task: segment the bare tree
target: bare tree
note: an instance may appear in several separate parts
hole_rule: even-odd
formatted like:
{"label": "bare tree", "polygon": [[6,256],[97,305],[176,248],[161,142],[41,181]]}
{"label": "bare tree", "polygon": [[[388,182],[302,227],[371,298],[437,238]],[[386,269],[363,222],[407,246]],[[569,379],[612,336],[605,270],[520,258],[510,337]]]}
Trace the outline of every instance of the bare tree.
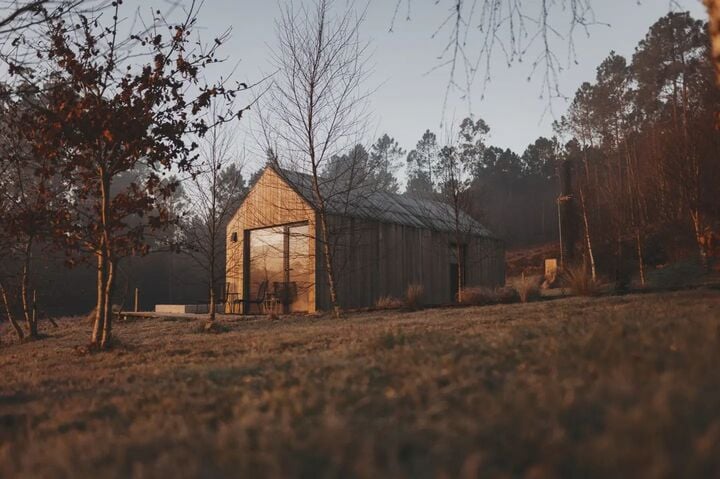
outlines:
{"label": "bare tree", "polygon": [[352,4],[334,16],[334,3],[330,0],[317,0],[311,5],[297,8],[291,4],[284,8],[276,25],[278,44],[272,55],[273,66],[277,71],[273,84],[261,109],[260,124],[267,148],[275,152],[274,160],[280,165],[305,173],[311,177],[313,196],[319,224],[319,238],[322,248],[331,303],[336,315],[340,314],[328,203],[334,197],[354,189],[353,181],[341,188],[328,188],[322,174],[327,162],[357,140],[366,119],[365,102],[366,94],[361,90],[367,74],[365,63],[367,47],[359,38],[359,30],[364,18],[364,12],[357,13]]}
{"label": "bare tree", "polygon": [[[10,323],[20,341],[24,340],[25,333],[19,323],[16,319],[12,309],[6,285],[13,278],[12,270],[16,262],[15,239],[9,230],[6,225],[8,219],[7,215],[0,214],[0,302],[1,306],[0,311],[7,319]],[[7,165],[4,168],[0,163],[0,191],[5,192],[11,190],[11,183]],[[4,212],[12,210],[13,205],[11,196],[3,193],[0,197],[0,211]]]}
{"label": "bare tree", "polygon": [[28,336],[33,339],[38,338],[38,328],[33,281],[34,256],[41,249],[50,246],[45,240],[49,237],[54,225],[54,216],[63,201],[62,184],[57,175],[50,173],[43,157],[32,154],[31,145],[22,135],[26,125],[17,120],[42,101],[35,90],[26,86],[19,98],[3,98],[0,102],[2,117],[0,124],[0,160],[2,180],[0,184],[0,203],[5,205],[0,211],[0,228],[3,232],[5,248],[10,257],[3,261],[4,279],[3,288],[6,300],[9,291],[16,290]]}
{"label": "bare tree", "polygon": [[468,117],[461,122],[456,141],[452,138],[456,136],[451,133],[449,137],[453,143],[442,148],[435,169],[440,179],[440,199],[451,206],[452,214],[452,226],[455,260],[457,264],[457,300],[462,303],[465,284],[465,271],[467,267],[466,255],[462,246],[467,243],[467,236],[472,233],[472,224],[463,219],[469,209],[469,197],[467,193],[471,185],[473,174],[476,170],[478,162],[485,149],[485,139],[490,129],[482,119],[474,120]]}
{"label": "bare tree", "polygon": [[[468,111],[472,111],[471,87],[480,80],[483,94],[491,78],[491,66],[496,55],[500,55],[508,66],[530,60],[531,69],[529,79],[539,73],[541,77],[540,95],[548,101],[548,109],[552,109],[552,99],[565,98],[559,87],[559,76],[565,67],[565,63],[554,47],[558,40],[567,43],[567,62],[571,63],[576,61],[574,38],[578,31],[589,33],[590,27],[603,24],[596,19],[592,7],[592,0],[542,0],[538,2],[524,2],[520,0],[447,0],[434,3],[447,6],[447,11],[432,34],[432,38],[440,38],[443,43],[436,66],[430,71],[447,69],[448,79],[443,104],[444,111],[450,94],[454,91],[463,96],[468,104]],[[395,27],[401,7],[406,6],[406,19],[410,19],[413,0],[396,0],[395,8],[390,25],[391,32]]]}
{"label": "bare tree", "polygon": [[[232,132],[225,124],[212,127],[204,138],[200,139],[200,164],[196,173],[192,175],[186,185],[186,195],[192,209],[182,228],[184,250],[206,274],[207,285],[209,293],[209,318],[212,322],[216,316],[218,289],[226,276],[225,262],[226,244],[226,227],[241,201],[246,191],[245,181],[242,175],[243,163],[234,150]],[[212,114],[216,114],[215,107]]]}
{"label": "bare tree", "polygon": [[[445,106],[451,92],[456,91],[463,95],[468,103],[468,111],[472,111],[470,88],[478,81],[482,82],[484,92],[491,78],[491,65],[495,54],[499,52],[508,66],[526,60],[529,56],[531,68],[529,79],[536,74],[541,74],[541,96],[548,101],[548,109],[552,109],[552,98],[567,99],[559,87],[559,78],[566,65],[578,62],[574,39],[579,31],[588,36],[592,27],[610,25],[597,19],[593,9],[594,0],[542,0],[534,2],[515,0],[439,0],[435,4],[446,5],[447,12],[431,36],[441,38],[443,42],[438,64],[432,70],[445,69],[449,72],[444,101]],[[710,40],[718,84],[720,84],[720,0],[701,0],[708,12]],[[396,0],[389,30],[393,32],[403,6],[406,12],[405,19],[410,20],[414,0]],[[563,60],[554,45],[558,41],[567,43],[567,62]],[[668,10],[682,8],[678,0],[667,0]]]}
{"label": "bare tree", "polygon": [[[463,245],[468,242],[466,238],[471,232],[471,223],[464,221],[465,211],[469,209],[467,192],[470,187],[473,173],[479,159],[485,148],[485,138],[489,131],[487,124],[481,119],[466,118],[461,123],[457,138],[451,145],[447,145],[441,149],[435,170],[439,178],[440,188],[440,199],[450,205],[452,210],[452,226],[455,258],[457,265],[457,301],[462,302],[465,285],[466,256],[463,250]],[[456,136],[451,134],[450,139]]]}

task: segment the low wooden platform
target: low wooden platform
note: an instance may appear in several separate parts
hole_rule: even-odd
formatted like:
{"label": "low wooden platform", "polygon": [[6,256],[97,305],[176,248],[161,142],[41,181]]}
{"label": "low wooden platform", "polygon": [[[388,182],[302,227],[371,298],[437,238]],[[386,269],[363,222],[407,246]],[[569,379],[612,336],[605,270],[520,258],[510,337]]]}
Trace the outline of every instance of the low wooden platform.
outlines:
{"label": "low wooden platform", "polygon": [[[132,312],[125,311],[117,313],[117,315],[121,320],[142,319],[160,319],[173,318],[182,319],[205,320],[209,317],[209,314],[185,313],[169,313],[147,312]],[[229,314],[217,313],[216,318],[224,320],[236,321],[261,318],[263,315],[249,315]]]}

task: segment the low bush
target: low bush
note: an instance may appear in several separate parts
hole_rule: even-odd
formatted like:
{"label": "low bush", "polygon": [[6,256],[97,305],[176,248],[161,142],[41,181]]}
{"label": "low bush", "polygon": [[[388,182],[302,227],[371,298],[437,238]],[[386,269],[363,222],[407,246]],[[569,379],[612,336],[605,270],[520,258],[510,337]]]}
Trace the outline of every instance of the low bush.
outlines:
{"label": "low bush", "polygon": [[573,294],[580,296],[596,296],[600,291],[600,283],[592,278],[586,267],[581,265],[570,267],[565,269],[562,275],[564,285],[571,290]]}
{"label": "low bush", "polygon": [[377,309],[384,310],[400,309],[404,306],[404,302],[401,299],[390,296],[383,296],[376,301],[375,306]]}
{"label": "low bush", "polygon": [[525,303],[540,298],[540,288],[541,276],[526,276],[524,275],[511,281],[511,286],[516,292],[521,302]]}
{"label": "low bush", "polygon": [[405,301],[405,305],[408,309],[413,310],[417,310],[423,308],[424,290],[424,286],[417,284],[412,284],[407,287]]}
{"label": "low bush", "polygon": [[503,304],[508,304],[517,302],[519,299],[517,291],[513,288],[509,286],[505,286],[496,289],[496,293],[498,297],[498,303]]}
{"label": "low bush", "polygon": [[463,289],[461,293],[458,294],[458,303],[465,305],[484,305],[499,303],[498,298],[497,290],[483,287],[469,287]]}
{"label": "low bush", "polygon": [[517,293],[513,288],[507,287],[495,288],[495,289],[484,287],[468,287],[463,289],[461,294],[458,295],[458,302],[463,305],[474,306],[497,304],[504,304],[516,302],[518,300]]}

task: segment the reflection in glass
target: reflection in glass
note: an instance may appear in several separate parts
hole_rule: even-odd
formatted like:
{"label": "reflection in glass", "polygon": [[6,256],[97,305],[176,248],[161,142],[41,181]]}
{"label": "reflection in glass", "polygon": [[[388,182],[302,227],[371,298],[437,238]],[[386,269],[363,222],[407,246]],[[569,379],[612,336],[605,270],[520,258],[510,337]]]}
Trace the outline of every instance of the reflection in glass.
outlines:
{"label": "reflection in glass", "polygon": [[251,303],[251,313],[261,313],[261,305],[273,284],[284,281],[283,253],[284,249],[284,227],[274,227],[250,231],[250,263],[249,292]]}
{"label": "reflection in glass", "polygon": [[308,225],[302,225],[289,227],[289,246],[288,250],[289,280],[289,288],[291,293],[290,310],[292,312],[309,311],[309,292],[312,285],[311,271],[309,253],[309,232]]}
{"label": "reflection in glass", "polygon": [[291,312],[305,312],[309,310],[309,293],[313,283],[309,251],[308,225],[280,226],[250,231],[250,260],[249,285],[250,313],[264,312],[262,306],[264,302],[280,306],[280,311]]}

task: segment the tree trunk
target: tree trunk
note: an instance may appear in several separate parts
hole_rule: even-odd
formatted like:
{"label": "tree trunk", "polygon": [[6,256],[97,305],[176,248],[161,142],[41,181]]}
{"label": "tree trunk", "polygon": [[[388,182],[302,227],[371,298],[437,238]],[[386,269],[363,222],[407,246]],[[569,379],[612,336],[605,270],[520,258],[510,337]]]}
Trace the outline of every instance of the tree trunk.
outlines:
{"label": "tree trunk", "polygon": [[105,309],[105,294],[104,294],[106,282],[106,267],[104,253],[101,251],[96,253],[98,262],[97,267],[97,299],[95,313],[95,318],[91,340],[91,344],[94,346],[99,346],[103,335],[104,322],[103,313]]}
{"label": "tree trunk", "polygon": [[456,246],[455,247],[456,259],[458,267],[457,276],[458,285],[457,302],[462,304],[463,300],[464,278],[464,258],[462,254],[461,244],[460,215],[459,196],[455,194],[453,199],[454,205],[455,237]]}
{"label": "tree trunk", "polygon": [[639,273],[640,277],[641,285],[644,286],[646,282],[645,277],[645,268],[643,256],[642,240],[639,227],[636,231],[636,237],[637,253],[639,264]]}
{"label": "tree trunk", "polygon": [[31,235],[27,242],[24,252],[24,260],[21,283],[21,298],[24,318],[26,323],[28,334],[31,338],[37,338],[38,334],[37,327],[37,323],[33,317],[30,306],[29,295],[29,279],[31,267],[32,255],[33,238]]}
{"label": "tree trunk", "polygon": [[704,234],[701,213],[696,209],[690,209],[690,213],[692,221],[701,264],[706,271],[709,270],[709,257],[706,241],[703,235]]}
{"label": "tree trunk", "polygon": [[336,318],[340,318],[340,309],[337,296],[336,284],[335,280],[333,262],[333,257],[330,245],[330,238],[326,215],[324,211],[318,213],[320,221],[322,238],[323,250],[325,259],[327,279],[333,311]]}
{"label": "tree trunk", "polygon": [[563,230],[561,208],[561,197],[558,197],[556,201],[557,210],[558,226],[558,237],[560,248],[559,254],[560,258],[560,269],[562,270],[564,267],[565,254],[564,253],[565,249],[563,235]]}
{"label": "tree trunk", "polygon": [[216,318],[216,304],[215,289],[214,284],[210,286],[209,307],[209,320],[213,322]]}
{"label": "tree trunk", "polygon": [[32,311],[31,315],[32,321],[35,326],[36,333],[37,331],[37,291],[33,289],[32,302]]}
{"label": "tree trunk", "polygon": [[720,0],[704,0],[704,3],[708,11],[709,19],[709,30],[713,63],[716,71],[716,80],[719,86],[720,84]]}
{"label": "tree trunk", "polygon": [[112,321],[113,315],[112,294],[114,289],[115,271],[115,260],[110,256],[107,261],[107,277],[104,292],[104,301],[103,326],[102,337],[100,345],[100,349],[105,349],[110,345],[112,338]]}
{"label": "tree trunk", "polygon": [[99,240],[100,246],[96,252],[98,259],[97,296],[96,317],[91,340],[92,345],[100,349],[104,348],[106,335],[105,328],[108,324],[107,315],[109,298],[108,291],[109,280],[111,276],[110,247],[108,228],[109,223],[108,218],[110,207],[110,181],[105,170],[101,167],[98,172],[100,180],[100,187],[101,199],[100,208],[101,232]]}
{"label": "tree trunk", "polygon": [[16,333],[20,341],[24,340],[25,335],[19,323],[15,319],[10,307],[6,291],[3,284],[0,283],[0,292],[8,319]]}
{"label": "tree trunk", "polygon": [[458,266],[458,295],[457,300],[459,304],[463,302],[464,278],[464,267],[461,248],[460,244],[456,245]]}
{"label": "tree trunk", "polygon": [[575,201],[573,194],[573,170],[571,160],[566,160],[561,164],[560,177],[560,185],[561,193],[558,199],[558,215],[561,249],[561,267],[572,265],[575,260],[575,246],[578,240],[579,232]]}
{"label": "tree trunk", "polygon": [[588,254],[591,266],[591,273],[593,281],[596,281],[597,278],[596,273],[596,268],[594,255],[592,247],[591,237],[589,229],[589,223],[584,198],[582,187],[579,187],[579,191],[581,202],[582,212],[584,224],[584,230],[586,243],[588,251]]}

